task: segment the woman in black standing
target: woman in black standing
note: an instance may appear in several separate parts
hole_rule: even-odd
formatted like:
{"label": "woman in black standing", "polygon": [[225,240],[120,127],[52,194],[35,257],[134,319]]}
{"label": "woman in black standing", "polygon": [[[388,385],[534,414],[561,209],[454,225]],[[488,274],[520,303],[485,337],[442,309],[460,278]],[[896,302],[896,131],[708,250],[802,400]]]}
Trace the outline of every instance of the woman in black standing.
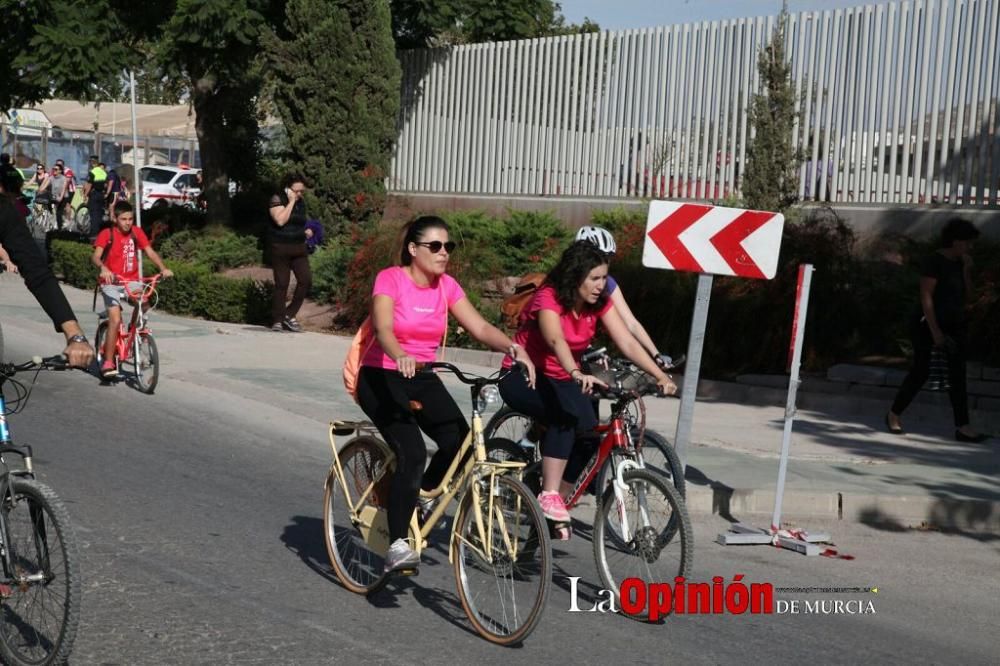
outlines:
{"label": "woman in black standing", "polygon": [[911,332],[914,358],[912,368],[906,376],[886,417],[886,426],[892,434],[903,434],[901,415],[927,380],[930,369],[932,351],[938,350],[947,357],[949,395],[953,410],[956,440],[963,442],[981,442],[989,438],[970,427],[966,382],[966,332],[965,303],[966,295],[972,291],[971,278],[972,259],[969,253],[973,242],[979,235],[979,231],[967,220],[957,218],[949,221],[942,231],[941,248],[925,259],[920,270],[920,298],[918,311],[914,316]]}
{"label": "woman in black standing", "polygon": [[[306,211],[302,197],[306,187],[304,178],[296,174],[289,174],[282,180],[282,191],[272,197],[270,203],[270,220],[268,240],[274,279],[274,289],[272,297],[272,331],[280,332],[284,330],[298,332],[303,330],[295,318],[311,286],[311,275],[306,244]],[[291,272],[295,274],[296,285],[290,304],[286,301]]]}

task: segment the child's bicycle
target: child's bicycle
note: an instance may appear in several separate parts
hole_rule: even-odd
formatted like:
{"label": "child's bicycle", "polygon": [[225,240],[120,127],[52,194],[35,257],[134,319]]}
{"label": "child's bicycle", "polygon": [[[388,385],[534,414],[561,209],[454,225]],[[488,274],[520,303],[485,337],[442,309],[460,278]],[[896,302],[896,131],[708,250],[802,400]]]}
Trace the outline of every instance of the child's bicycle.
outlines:
{"label": "child's bicycle", "polygon": [[[597,501],[592,539],[597,569],[605,589],[612,590],[620,608],[619,588],[622,582],[632,577],[648,582],[672,581],[677,576],[689,576],[693,558],[693,529],[683,498],[666,475],[647,465],[643,455],[642,438],[635,438],[627,424],[629,411],[635,404],[638,397],[659,392],[658,386],[647,376],[647,381],[628,388],[610,386],[606,389],[595,387],[605,397],[613,400],[610,418],[594,430],[603,437],[564,502],[569,509],[575,508],[592,482],[596,484]],[[488,441],[487,458],[500,461],[520,461],[526,463],[522,476],[528,486],[541,488],[541,461],[539,456],[510,440],[494,437]],[[571,532],[570,523],[551,523],[552,534],[557,538],[568,539]]]}
{"label": "child's bicycle", "polygon": [[[487,461],[482,435],[481,404],[485,387],[496,385],[504,374],[491,378],[468,376],[449,363],[426,363],[423,371],[437,369],[451,371],[459,380],[471,386],[472,406],[471,429],[438,487],[431,492],[421,491],[421,498],[438,499],[435,507],[422,522],[416,510],[411,518],[409,539],[418,553],[428,546],[428,537],[453,498],[458,503],[448,547],[449,560],[453,565],[460,602],[477,633],[495,644],[506,645],[522,642],[534,629],[544,608],[551,580],[551,549],[544,517],[535,497],[516,476],[523,464]],[[396,457],[370,422],[334,421],[329,434],[334,458],[325,483],[324,510],[325,539],[330,560],[338,579],[354,593],[370,594],[387,584],[383,561],[389,545],[386,503]],[[334,436],[355,435],[338,452]],[[422,406],[411,402],[411,408],[419,410]]]}
{"label": "child's bicycle", "polygon": [[[69,368],[61,355],[20,364],[0,364],[0,450],[0,578],[0,655],[4,663],[16,665],[64,664],[71,652],[79,620],[81,589],[77,541],[64,506],[53,490],[35,480],[31,446],[15,446],[5,417],[24,409],[31,390],[13,378],[18,373],[43,370],[63,370]],[[13,386],[17,395],[10,405],[4,400],[3,385],[8,383]],[[11,455],[23,458],[23,465],[12,469],[6,461]]]}
{"label": "child's bicycle", "polygon": [[[148,324],[149,313],[156,305],[156,286],[162,275],[159,274],[126,282],[121,276],[115,276],[116,283],[124,288],[126,294],[133,307],[131,317],[126,325],[123,311],[116,343],[115,363],[119,373],[123,375],[127,383],[131,383],[140,391],[147,394],[152,394],[157,386],[159,373],[159,361],[156,343]],[[104,350],[109,324],[106,310],[99,314],[99,322],[95,338],[95,345],[99,368],[104,360]]]}
{"label": "child's bicycle", "polygon": [[[683,468],[674,448],[663,435],[646,427],[646,408],[643,398],[645,392],[632,390],[631,401],[622,411],[622,417],[630,436],[641,448],[645,466],[669,477],[681,497],[685,497],[686,489]],[[525,462],[540,461],[541,456],[539,444],[543,427],[530,417],[504,404],[489,420],[484,428],[485,440],[503,439],[518,443],[524,452],[517,458]],[[611,358],[604,347],[586,352],[581,359],[581,365],[588,374],[593,374],[609,385],[624,389],[634,389],[648,384],[650,378],[627,360]],[[666,372],[684,364],[684,356],[675,361],[668,358],[661,366]],[[603,469],[599,473],[598,482],[602,488],[606,486],[605,479],[608,471]],[[524,478],[531,489],[537,489],[533,482],[533,477]],[[598,392],[593,395],[596,405],[602,395]]]}

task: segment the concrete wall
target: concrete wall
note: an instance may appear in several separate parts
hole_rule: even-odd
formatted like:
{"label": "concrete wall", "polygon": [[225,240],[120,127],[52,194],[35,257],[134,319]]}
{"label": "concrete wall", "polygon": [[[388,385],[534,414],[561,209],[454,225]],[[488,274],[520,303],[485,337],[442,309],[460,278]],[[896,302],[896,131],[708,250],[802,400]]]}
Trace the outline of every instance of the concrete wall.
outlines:
{"label": "concrete wall", "polygon": [[[421,213],[430,213],[445,210],[480,210],[502,216],[508,209],[519,210],[548,211],[575,228],[589,223],[592,210],[628,209],[645,214],[649,203],[642,200],[620,199],[440,194],[407,194],[390,194],[386,216],[398,219]],[[936,237],[947,220],[956,216],[968,219],[978,227],[985,237],[1000,243],[1000,210],[952,206],[879,207],[866,205],[834,204],[832,208],[838,216],[853,228],[862,242],[887,233],[897,233],[915,238],[924,239]]]}

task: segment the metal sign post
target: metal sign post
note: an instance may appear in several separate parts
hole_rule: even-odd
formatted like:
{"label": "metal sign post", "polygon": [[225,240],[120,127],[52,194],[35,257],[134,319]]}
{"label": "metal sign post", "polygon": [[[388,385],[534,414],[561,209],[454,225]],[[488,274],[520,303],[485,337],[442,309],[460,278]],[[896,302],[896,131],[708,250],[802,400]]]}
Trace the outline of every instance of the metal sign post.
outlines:
{"label": "metal sign post", "polygon": [[686,470],[686,451],[691,435],[698,383],[713,280],[713,275],[700,274],[698,278],[696,298],[692,319],[682,391],[674,442],[674,448],[682,464],[682,469]]}
{"label": "metal sign post", "polygon": [[793,323],[789,386],[785,412],[785,416],[773,515],[770,530],[765,530],[741,523],[734,523],[728,532],[717,537],[718,543],[725,545],[771,544],[810,556],[820,555],[821,549],[815,543],[830,541],[830,535],[823,533],[810,533],[804,530],[785,530],[781,528],[781,512],[793,423],[796,412],[796,401],[800,380],[800,366],[811,279],[815,268],[810,264],[800,265]]}
{"label": "metal sign post", "polygon": [[[137,121],[136,98],[136,86],[134,72],[130,69],[129,74],[130,83],[131,103],[132,146],[133,176],[132,188],[135,194],[134,217],[134,223],[137,228],[141,229],[141,192],[142,190],[139,178],[139,167],[136,148],[137,144]],[[142,278],[143,274],[143,263],[142,252],[137,251],[139,277]]]}

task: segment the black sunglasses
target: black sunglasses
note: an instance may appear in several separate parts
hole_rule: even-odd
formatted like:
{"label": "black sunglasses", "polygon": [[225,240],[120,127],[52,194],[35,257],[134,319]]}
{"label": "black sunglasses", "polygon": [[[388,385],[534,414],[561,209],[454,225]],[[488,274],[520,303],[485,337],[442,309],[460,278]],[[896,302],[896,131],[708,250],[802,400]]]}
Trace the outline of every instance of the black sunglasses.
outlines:
{"label": "black sunglasses", "polygon": [[415,245],[428,247],[432,254],[436,254],[440,252],[443,247],[448,254],[452,253],[456,248],[456,243],[451,241],[446,242],[442,242],[438,240],[426,242],[414,241]]}

